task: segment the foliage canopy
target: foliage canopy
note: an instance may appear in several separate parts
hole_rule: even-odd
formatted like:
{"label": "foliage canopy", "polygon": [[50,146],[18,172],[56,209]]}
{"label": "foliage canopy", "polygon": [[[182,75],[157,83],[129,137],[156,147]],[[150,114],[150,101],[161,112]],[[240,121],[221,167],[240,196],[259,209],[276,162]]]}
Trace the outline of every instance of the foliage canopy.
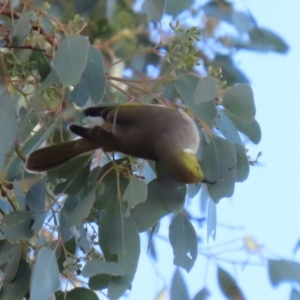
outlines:
{"label": "foliage canopy", "polygon": [[[235,65],[232,53],[239,50],[287,52],[288,46],[280,37],[270,30],[258,27],[252,16],[236,10],[230,2],[219,0],[199,4],[193,1],[170,0],[166,1],[144,0],[140,10],[134,1],[52,1],[51,6],[47,3],[21,1],[14,7],[9,7],[7,1],[1,8],[2,30],[0,72],[1,76],[0,95],[0,126],[1,138],[0,153],[1,225],[0,256],[3,286],[0,291],[0,299],[47,299],[55,294],[56,299],[99,299],[94,291],[106,290],[108,299],[119,299],[131,286],[138,265],[140,250],[140,232],[148,231],[150,256],[155,259],[155,239],[161,218],[170,215],[169,239],[174,255],[173,264],[189,272],[197,259],[200,240],[195,227],[203,223],[203,215],[194,215],[185,204],[186,197],[194,197],[201,189],[202,205],[208,213],[208,236],[216,234],[216,205],[222,198],[233,196],[235,183],[247,180],[251,163],[245,149],[245,142],[259,143],[262,134],[257,120],[253,93],[243,72]],[[51,144],[73,139],[66,126],[71,122],[81,122],[80,108],[105,102],[125,103],[134,100],[146,103],[170,104],[185,108],[197,121],[202,144],[198,154],[206,178],[216,184],[186,186],[168,179],[164,180],[155,177],[161,170],[150,162],[142,162],[135,158],[104,154],[100,150],[93,156],[83,155],[46,174],[38,175],[27,172],[23,166],[25,156],[45,143]],[[275,285],[284,280],[299,281],[299,266],[296,262],[269,260],[270,281]],[[229,273],[219,267],[218,278],[221,289],[228,299],[243,299],[243,293]],[[179,269],[174,274],[171,291],[171,299],[190,299]],[[235,29],[234,35],[217,33],[225,22]],[[205,287],[196,294],[193,300],[208,299],[209,293]],[[184,21],[186,17],[198,19],[196,26],[187,26]],[[67,282],[76,287],[69,291],[63,290]],[[246,243],[245,249],[256,252],[259,248],[248,247]],[[166,19],[172,21],[166,26]]]}

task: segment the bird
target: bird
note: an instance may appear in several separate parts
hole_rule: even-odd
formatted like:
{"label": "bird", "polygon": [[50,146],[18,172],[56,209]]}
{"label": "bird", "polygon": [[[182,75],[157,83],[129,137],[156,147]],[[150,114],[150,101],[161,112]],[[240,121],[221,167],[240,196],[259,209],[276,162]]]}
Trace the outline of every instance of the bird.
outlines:
{"label": "bird", "polygon": [[29,172],[47,172],[60,166],[70,159],[89,151],[93,151],[99,148],[106,152],[119,152],[129,156],[156,161],[162,165],[168,175],[179,183],[199,183],[204,181],[204,175],[197,157],[200,139],[199,132],[196,123],[188,113],[181,108],[157,104],[147,104],[132,103],[128,104],[112,104],[90,107],[83,110],[84,115],[88,126],[82,126],[75,124],[69,124],[69,130],[80,137],[79,139],[45,147],[37,150],[31,153],[26,160],[25,167]]}

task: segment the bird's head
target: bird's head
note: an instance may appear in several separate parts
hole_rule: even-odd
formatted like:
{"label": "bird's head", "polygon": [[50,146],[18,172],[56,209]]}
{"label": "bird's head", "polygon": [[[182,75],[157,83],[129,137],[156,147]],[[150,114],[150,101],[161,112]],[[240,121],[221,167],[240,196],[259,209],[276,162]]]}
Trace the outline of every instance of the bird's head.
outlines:
{"label": "bird's head", "polygon": [[182,151],[178,153],[174,153],[163,158],[161,161],[164,165],[165,168],[170,175],[179,182],[188,184],[189,183],[201,183],[204,179],[204,175],[198,160],[195,154],[189,149]]}

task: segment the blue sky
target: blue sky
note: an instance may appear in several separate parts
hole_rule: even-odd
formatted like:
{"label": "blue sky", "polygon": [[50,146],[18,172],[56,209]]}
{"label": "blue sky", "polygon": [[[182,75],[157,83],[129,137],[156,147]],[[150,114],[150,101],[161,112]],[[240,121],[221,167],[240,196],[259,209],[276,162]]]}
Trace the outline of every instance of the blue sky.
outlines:
{"label": "blue sky", "polygon": [[[253,258],[251,262],[258,263],[266,258],[284,258],[293,259],[293,249],[300,236],[299,202],[300,198],[299,192],[300,166],[299,160],[300,148],[300,101],[299,97],[300,75],[300,57],[299,20],[300,1],[292,0],[281,1],[259,0],[239,1],[240,7],[248,6],[260,27],[268,28],[276,32],[285,39],[291,48],[287,55],[241,51],[235,55],[235,61],[249,78],[254,92],[257,110],[257,120],[261,126],[263,135],[261,143],[257,146],[247,145],[250,150],[249,154],[254,158],[259,151],[263,151],[263,156],[259,160],[260,164],[251,168],[251,172],[247,181],[237,185],[234,196],[229,199],[223,199],[217,206],[218,219],[217,238],[214,243],[211,239],[208,245],[204,242],[203,247],[211,247],[212,253],[221,252],[225,249],[238,249],[242,246],[241,239],[246,236],[252,236],[263,248],[261,254]],[[139,268],[128,299],[153,300],[164,284],[169,285],[173,271],[171,246],[166,242],[158,240],[159,250],[159,263],[154,267],[143,250]],[[274,290],[270,284],[266,268],[254,266],[236,267],[220,262],[220,265],[236,277],[247,299],[289,299],[290,285],[285,283]],[[212,299],[217,300],[225,299],[218,289],[216,282],[216,264],[212,261],[208,264],[207,259],[199,256],[194,269],[185,278],[188,283],[192,297],[205,283],[213,293]],[[226,258],[234,260],[246,256],[240,256],[238,252],[228,252]],[[213,247],[230,241],[237,241],[224,248]],[[161,231],[162,235],[167,235],[168,220],[164,220],[165,227]],[[233,225],[239,230],[230,230],[221,225]],[[205,237],[205,228],[202,232]]]}

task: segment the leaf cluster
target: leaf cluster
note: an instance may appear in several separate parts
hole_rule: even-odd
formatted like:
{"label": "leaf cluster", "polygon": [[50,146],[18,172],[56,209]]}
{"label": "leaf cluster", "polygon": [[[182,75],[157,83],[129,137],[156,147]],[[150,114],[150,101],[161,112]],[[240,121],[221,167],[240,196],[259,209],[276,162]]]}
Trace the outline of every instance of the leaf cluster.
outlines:
{"label": "leaf cluster", "polygon": [[[81,1],[74,1],[74,10],[91,17],[87,21],[78,15],[64,23],[52,15],[51,6],[45,5],[40,8],[26,2],[21,13],[3,6],[0,13],[3,18],[5,36],[1,42],[0,72],[2,80],[0,87],[0,126],[1,134],[0,157],[1,225],[0,258],[3,283],[0,293],[0,299],[47,299],[55,294],[56,299],[99,299],[95,291],[106,290],[109,299],[118,299],[131,287],[139,261],[140,249],[140,233],[146,231],[149,237],[149,249],[155,259],[154,238],[158,232],[160,221],[164,216],[170,216],[169,234],[168,238],[172,247],[174,265],[190,272],[196,261],[201,241],[194,227],[201,224],[200,217],[194,217],[185,206],[186,197],[197,194],[201,188],[205,205],[209,204],[210,232],[216,231],[215,203],[233,195],[236,183],[245,181],[249,174],[249,160],[244,142],[260,143],[261,135],[260,127],[255,117],[256,113],[253,92],[248,84],[229,85],[247,80],[235,67],[231,56],[216,55],[211,61],[196,44],[201,37],[198,27],[184,28],[177,24],[172,26],[175,36],[166,41],[154,42],[144,16],[134,12],[129,1],[121,1],[115,8],[110,6],[109,1],[99,1],[82,8]],[[68,122],[81,120],[80,108],[104,102],[126,102],[138,99],[141,103],[160,103],[184,108],[196,121],[202,141],[198,155],[206,178],[213,183],[209,185],[185,186],[165,176],[158,165],[131,158],[97,152],[95,156],[86,155],[75,158],[63,166],[46,174],[40,175],[29,173],[23,166],[25,156],[42,145],[73,138],[66,130]],[[152,1],[144,1],[143,8],[151,19],[160,21],[165,12],[175,16],[192,5],[191,1]],[[234,15],[233,6],[222,1],[211,1],[202,8],[208,17],[217,17],[233,23]],[[230,275],[220,269],[219,274],[222,289],[229,298],[232,288],[238,296],[242,293]],[[203,76],[188,70],[197,65],[199,60],[214,67],[207,69],[210,75]],[[180,295],[175,289],[185,285],[177,270],[173,277],[172,294],[174,299]],[[61,278],[77,286],[77,279],[84,283],[70,291],[59,290]],[[202,289],[193,299],[198,300],[208,298],[208,290]],[[146,70],[153,65],[158,71],[158,80]],[[273,35],[273,52],[278,42],[278,37]],[[92,17],[99,11],[98,4],[102,9],[98,19]],[[260,44],[269,45],[269,41],[259,40]],[[129,69],[132,76],[122,76]],[[188,298],[186,291],[180,299]]]}

